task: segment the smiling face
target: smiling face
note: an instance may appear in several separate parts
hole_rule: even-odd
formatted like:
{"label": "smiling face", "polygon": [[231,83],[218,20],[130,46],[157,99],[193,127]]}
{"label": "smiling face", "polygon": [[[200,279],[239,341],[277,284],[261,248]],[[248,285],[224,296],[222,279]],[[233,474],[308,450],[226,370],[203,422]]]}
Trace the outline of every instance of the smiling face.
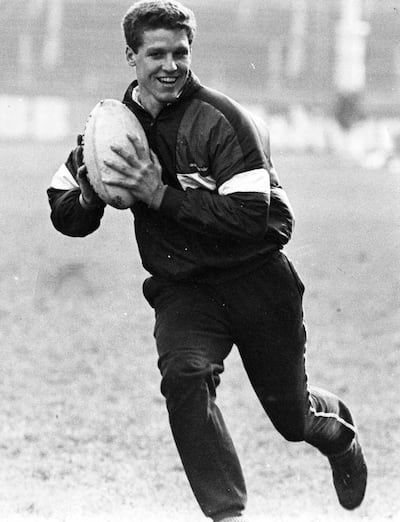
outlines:
{"label": "smiling face", "polygon": [[187,79],[191,62],[191,47],[185,30],[160,29],[146,30],[143,33],[142,43],[136,52],[128,46],[126,52],[126,57],[129,64],[136,67],[136,72],[139,88],[140,101],[146,110],[155,117],[165,105],[175,101],[183,88]]}

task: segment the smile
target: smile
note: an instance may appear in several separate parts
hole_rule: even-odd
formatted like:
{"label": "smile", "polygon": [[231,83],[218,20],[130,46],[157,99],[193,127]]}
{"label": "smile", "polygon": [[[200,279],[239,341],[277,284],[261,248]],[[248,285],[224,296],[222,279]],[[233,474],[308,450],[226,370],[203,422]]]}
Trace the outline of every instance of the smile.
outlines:
{"label": "smile", "polygon": [[162,78],[158,78],[158,81],[163,84],[166,85],[173,85],[177,82],[178,78],[176,77],[160,77]]}

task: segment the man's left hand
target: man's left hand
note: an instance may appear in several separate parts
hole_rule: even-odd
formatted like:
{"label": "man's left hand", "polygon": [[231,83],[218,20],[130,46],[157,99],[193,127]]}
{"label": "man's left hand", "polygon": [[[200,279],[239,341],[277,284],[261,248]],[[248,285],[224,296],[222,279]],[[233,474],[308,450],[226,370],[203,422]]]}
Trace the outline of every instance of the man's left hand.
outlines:
{"label": "man's left hand", "polygon": [[111,146],[112,151],[116,153],[118,157],[115,161],[103,161],[107,166],[115,171],[119,175],[111,180],[103,180],[104,183],[110,185],[126,189],[132,193],[137,199],[143,201],[150,207],[155,209],[159,208],[166,187],[161,180],[162,168],[156,154],[152,151],[145,148],[140,140],[134,136],[128,134],[127,136],[133,147],[128,151],[119,146]]}

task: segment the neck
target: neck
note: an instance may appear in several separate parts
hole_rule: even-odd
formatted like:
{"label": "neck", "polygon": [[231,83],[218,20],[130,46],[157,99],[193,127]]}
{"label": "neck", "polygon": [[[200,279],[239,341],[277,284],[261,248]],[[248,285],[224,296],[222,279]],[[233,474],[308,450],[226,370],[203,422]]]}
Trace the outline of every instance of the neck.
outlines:
{"label": "neck", "polygon": [[137,85],[132,92],[132,100],[134,101],[147,111],[155,119],[166,104],[161,104],[155,100],[147,99],[141,95],[140,87]]}

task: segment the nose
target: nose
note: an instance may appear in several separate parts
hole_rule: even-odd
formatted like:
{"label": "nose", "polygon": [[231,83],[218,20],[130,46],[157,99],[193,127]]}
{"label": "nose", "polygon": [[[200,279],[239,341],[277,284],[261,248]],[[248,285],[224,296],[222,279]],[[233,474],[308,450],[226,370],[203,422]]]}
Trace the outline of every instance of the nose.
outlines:
{"label": "nose", "polygon": [[177,66],[174,58],[172,54],[168,54],[164,62],[163,67],[165,71],[172,72],[177,70]]}

